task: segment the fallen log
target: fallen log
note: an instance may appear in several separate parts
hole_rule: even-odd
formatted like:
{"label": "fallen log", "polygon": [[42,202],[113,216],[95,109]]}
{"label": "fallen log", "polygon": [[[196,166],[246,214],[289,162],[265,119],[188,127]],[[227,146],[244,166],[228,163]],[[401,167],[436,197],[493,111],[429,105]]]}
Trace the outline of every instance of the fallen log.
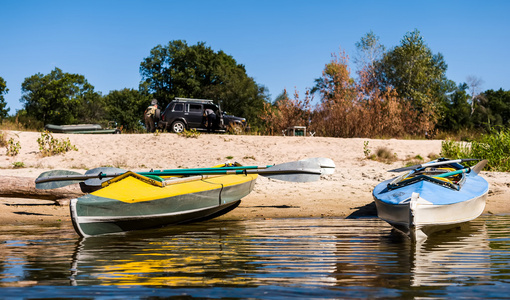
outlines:
{"label": "fallen log", "polygon": [[68,186],[56,189],[48,190],[44,190],[36,189],[35,184],[35,178],[11,176],[0,176],[0,197],[23,198],[49,200],[53,200],[60,204],[68,202],[66,200],[84,195],[78,184]]}

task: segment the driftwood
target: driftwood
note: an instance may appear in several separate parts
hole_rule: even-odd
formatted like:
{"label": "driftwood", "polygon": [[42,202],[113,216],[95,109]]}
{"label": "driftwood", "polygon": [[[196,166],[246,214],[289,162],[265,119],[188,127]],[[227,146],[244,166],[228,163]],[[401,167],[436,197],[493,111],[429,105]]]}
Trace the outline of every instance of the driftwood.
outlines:
{"label": "driftwood", "polygon": [[56,189],[46,190],[35,189],[35,178],[10,176],[0,176],[0,197],[24,198],[50,200],[53,200],[60,204],[68,202],[66,200],[84,195],[78,184],[68,186]]}

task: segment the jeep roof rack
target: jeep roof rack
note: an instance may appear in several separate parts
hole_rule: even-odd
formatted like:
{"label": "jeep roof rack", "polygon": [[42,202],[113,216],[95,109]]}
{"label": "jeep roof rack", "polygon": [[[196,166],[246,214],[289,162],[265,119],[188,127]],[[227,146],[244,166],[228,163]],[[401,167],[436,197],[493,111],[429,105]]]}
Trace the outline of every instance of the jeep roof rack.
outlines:
{"label": "jeep roof rack", "polygon": [[214,103],[213,100],[203,99],[184,98],[179,98],[177,97],[174,99],[181,102],[198,102],[204,104],[210,104]]}

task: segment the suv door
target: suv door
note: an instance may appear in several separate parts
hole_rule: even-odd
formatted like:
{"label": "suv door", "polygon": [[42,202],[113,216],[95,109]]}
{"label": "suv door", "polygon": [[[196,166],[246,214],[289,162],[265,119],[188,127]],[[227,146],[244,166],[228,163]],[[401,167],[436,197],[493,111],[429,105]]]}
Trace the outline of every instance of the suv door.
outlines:
{"label": "suv door", "polygon": [[188,103],[190,104],[186,104],[186,108],[185,117],[187,121],[190,128],[202,128],[203,126],[203,115],[204,111],[203,106],[202,104],[194,103]]}
{"label": "suv door", "polygon": [[163,113],[160,119],[164,122],[164,126],[169,126],[177,119],[181,119],[183,118],[185,109],[184,108],[184,103],[175,103],[171,102],[166,108]]}

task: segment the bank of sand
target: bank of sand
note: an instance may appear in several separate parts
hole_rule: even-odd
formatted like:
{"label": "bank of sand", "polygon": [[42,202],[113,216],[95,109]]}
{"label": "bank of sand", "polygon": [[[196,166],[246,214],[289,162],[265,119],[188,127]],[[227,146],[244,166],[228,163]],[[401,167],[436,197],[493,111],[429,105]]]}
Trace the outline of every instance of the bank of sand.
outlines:
{"label": "bank of sand", "polygon": [[[207,167],[228,161],[236,161],[246,165],[276,164],[314,157],[329,157],[337,164],[335,173],[313,183],[295,183],[272,180],[259,176],[254,190],[243,200],[238,208],[221,217],[227,219],[321,217],[375,216],[376,212],[371,193],[372,189],[380,182],[395,176],[386,170],[403,166],[404,160],[418,156],[425,158],[441,153],[441,140],[384,140],[355,138],[347,139],[341,138],[227,135],[221,134],[203,134],[196,138],[187,138],[168,133],[157,135],[147,134],[94,135],[54,134],[54,138],[68,138],[79,150],[50,157],[42,157],[39,152],[37,141],[41,133],[29,132],[5,131],[7,138],[12,137],[21,143],[20,153],[14,157],[7,156],[4,148],[0,150],[0,176],[14,176],[35,178],[44,171],[55,169],[68,169],[83,173],[88,169],[104,166],[112,166],[139,171],[151,169]],[[53,201],[15,198],[0,198],[0,224],[59,222],[70,222],[68,206],[56,206]],[[485,213],[500,214],[510,212],[510,206],[505,202],[510,194],[510,173],[484,172],[481,174],[489,181],[490,189]],[[390,164],[364,159],[364,144],[366,140],[372,153],[379,147],[385,147],[400,159]],[[14,162],[22,162],[25,168],[13,169]]]}

